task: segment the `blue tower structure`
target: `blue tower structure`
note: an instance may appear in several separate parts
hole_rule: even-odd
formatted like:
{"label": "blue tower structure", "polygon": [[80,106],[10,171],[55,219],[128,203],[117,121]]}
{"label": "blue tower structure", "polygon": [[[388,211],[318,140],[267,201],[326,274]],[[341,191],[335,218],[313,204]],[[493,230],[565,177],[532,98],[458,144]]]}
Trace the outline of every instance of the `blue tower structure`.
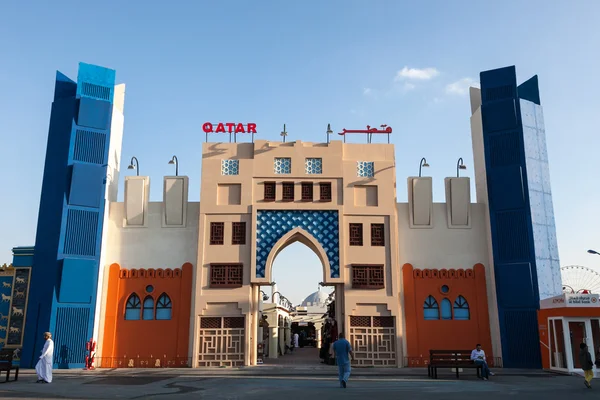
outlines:
{"label": "blue tower structure", "polygon": [[[123,120],[122,115],[124,87],[115,86],[115,70],[79,63],[77,83],[57,71],[54,98],[51,113],[39,212],[29,300],[21,362],[21,367],[34,367],[43,345],[43,332],[49,331],[53,333],[55,343],[54,368],[84,367],[85,344],[93,335],[95,326],[96,304],[99,280],[102,275],[100,258],[105,209],[105,204],[110,193],[111,180],[117,179]],[[115,90],[119,104],[115,107]],[[117,135],[113,135],[116,126]]]}
{"label": "blue tower structure", "polygon": [[498,325],[504,367],[541,368],[537,313],[541,299],[559,295],[562,291],[559,260],[554,219],[545,132],[537,75],[517,87],[516,69],[512,66],[480,73],[481,90],[471,89],[472,125],[475,163],[479,162],[480,176],[476,176],[479,202],[487,202],[489,210],[489,223],[498,313]]}

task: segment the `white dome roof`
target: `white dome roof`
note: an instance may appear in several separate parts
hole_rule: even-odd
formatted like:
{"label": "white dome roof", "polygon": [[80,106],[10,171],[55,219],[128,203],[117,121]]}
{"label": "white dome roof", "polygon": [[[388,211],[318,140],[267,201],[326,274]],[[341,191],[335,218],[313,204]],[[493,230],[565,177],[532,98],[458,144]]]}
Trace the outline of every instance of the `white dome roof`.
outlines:
{"label": "white dome roof", "polygon": [[301,305],[302,307],[313,306],[322,306],[326,304],[328,297],[328,295],[319,288],[319,290],[313,293],[308,296],[303,300]]}

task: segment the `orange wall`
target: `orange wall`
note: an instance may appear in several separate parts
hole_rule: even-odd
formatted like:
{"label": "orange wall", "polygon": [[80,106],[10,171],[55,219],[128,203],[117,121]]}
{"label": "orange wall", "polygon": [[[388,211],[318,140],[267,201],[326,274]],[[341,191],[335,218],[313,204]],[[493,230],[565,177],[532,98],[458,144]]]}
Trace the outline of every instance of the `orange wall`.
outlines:
{"label": "orange wall", "polygon": [[544,369],[550,369],[550,353],[549,349],[550,345],[549,337],[548,318],[553,317],[560,317],[588,319],[592,318],[596,319],[600,318],[600,308],[590,307],[560,307],[562,308],[542,309],[538,310],[538,320],[540,339],[540,346],[542,357],[542,365]]}
{"label": "orange wall", "polygon": [[[105,328],[102,357],[131,358],[166,358],[188,357],[189,326],[191,305],[192,275],[192,264],[186,262],[181,269],[167,270],[158,269],[136,270],[121,269],[119,264],[110,265],[106,313]],[[172,304],[172,320],[124,320],[127,298],[133,293],[137,294],[142,304],[148,294],[145,289],[149,284],[155,288],[150,295],[154,297],[155,306],[160,294],[165,293],[170,297]]]}
{"label": "orange wall", "polygon": [[[405,264],[403,268],[403,276],[406,328],[407,357],[409,357],[409,366],[422,366],[424,361],[429,358],[429,350],[462,350],[473,349],[477,343],[481,343],[489,361],[493,360],[489,319],[485,273],[485,267],[481,264],[476,264],[473,269],[441,270],[417,270],[410,264]],[[470,312],[470,320],[424,320],[423,304],[429,295],[433,296],[439,304],[441,316],[441,303],[443,298],[448,298],[453,306],[457,296],[462,295],[468,301]],[[442,294],[441,289],[444,284],[450,288],[447,294]]]}

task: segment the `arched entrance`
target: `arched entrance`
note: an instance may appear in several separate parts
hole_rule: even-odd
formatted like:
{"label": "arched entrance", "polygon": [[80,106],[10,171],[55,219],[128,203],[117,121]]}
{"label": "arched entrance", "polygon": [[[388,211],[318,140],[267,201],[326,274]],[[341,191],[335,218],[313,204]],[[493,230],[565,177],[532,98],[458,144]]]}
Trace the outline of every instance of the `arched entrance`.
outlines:
{"label": "arched entrance", "polygon": [[[265,260],[264,275],[267,280],[275,285],[258,293],[258,301],[264,300],[259,308],[261,313],[260,319],[265,319],[269,325],[268,333],[258,332],[257,337],[263,338],[262,349],[266,350],[262,361],[267,364],[319,365],[320,358],[326,363],[329,345],[332,341],[331,332],[338,332],[330,328],[336,325],[335,317],[336,299],[343,297],[343,284],[329,282],[332,275],[332,261],[339,262],[339,255],[330,248],[329,252],[323,247],[322,242],[302,227],[295,227],[284,234],[270,246],[269,252]],[[298,300],[297,294],[291,303],[285,296],[286,292],[285,285],[277,285],[273,269],[275,261],[282,252],[292,244],[302,244],[305,249],[314,254],[314,258],[304,252],[302,260],[308,263],[318,263],[321,271],[315,281],[315,290],[320,279],[319,285],[334,289],[321,288],[307,297],[308,293],[303,293],[303,302]],[[302,279],[300,275],[306,269],[298,269],[296,264],[296,271],[285,271],[298,274],[298,280]],[[271,298],[267,302],[263,299],[268,297],[269,289]],[[334,272],[339,276],[339,267]],[[278,269],[288,265],[279,265]]]}

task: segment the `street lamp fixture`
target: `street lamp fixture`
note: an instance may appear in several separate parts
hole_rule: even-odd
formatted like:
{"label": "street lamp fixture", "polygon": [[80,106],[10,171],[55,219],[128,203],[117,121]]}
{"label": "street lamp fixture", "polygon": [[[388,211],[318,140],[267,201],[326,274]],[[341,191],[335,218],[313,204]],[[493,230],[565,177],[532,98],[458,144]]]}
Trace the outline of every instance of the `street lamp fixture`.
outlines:
{"label": "street lamp fixture", "polygon": [[269,297],[264,291],[260,290],[260,293],[262,293],[263,297],[262,296],[263,301],[267,301],[269,298]]}
{"label": "street lamp fixture", "polygon": [[457,164],[457,178],[460,177],[460,170],[465,170],[467,169],[466,165],[464,165],[463,159],[462,157],[458,159]]}
{"label": "street lamp fixture", "polygon": [[284,124],[283,129],[284,130],[280,133],[280,137],[281,135],[283,139],[283,143],[287,142],[286,141],[286,137],[288,134],[286,130],[286,124]]}
{"label": "street lamp fixture", "polygon": [[178,159],[174,154],[172,158],[168,163],[170,165],[175,165],[176,171],[176,176],[178,176]]}
{"label": "street lamp fixture", "polygon": [[333,132],[331,128],[330,124],[328,124],[326,134],[327,132],[327,144],[331,143],[330,142],[330,135],[334,133]]}
{"label": "street lamp fixture", "polygon": [[423,157],[420,162],[419,171],[419,177],[423,176],[422,175],[422,168],[425,167],[429,167],[429,165],[425,157]]}
{"label": "street lamp fixture", "polygon": [[[139,162],[138,160],[135,156],[131,158],[130,166],[129,164],[128,169],[132,170],[136,170],[137,176],[139,176]],[[134,163],[135,161],[135,165]]]}
{"label": "street lamp fixture", "polygon": [[594,250],[590,249],[586,251],[590,254],[600,255],[600,253]]}

